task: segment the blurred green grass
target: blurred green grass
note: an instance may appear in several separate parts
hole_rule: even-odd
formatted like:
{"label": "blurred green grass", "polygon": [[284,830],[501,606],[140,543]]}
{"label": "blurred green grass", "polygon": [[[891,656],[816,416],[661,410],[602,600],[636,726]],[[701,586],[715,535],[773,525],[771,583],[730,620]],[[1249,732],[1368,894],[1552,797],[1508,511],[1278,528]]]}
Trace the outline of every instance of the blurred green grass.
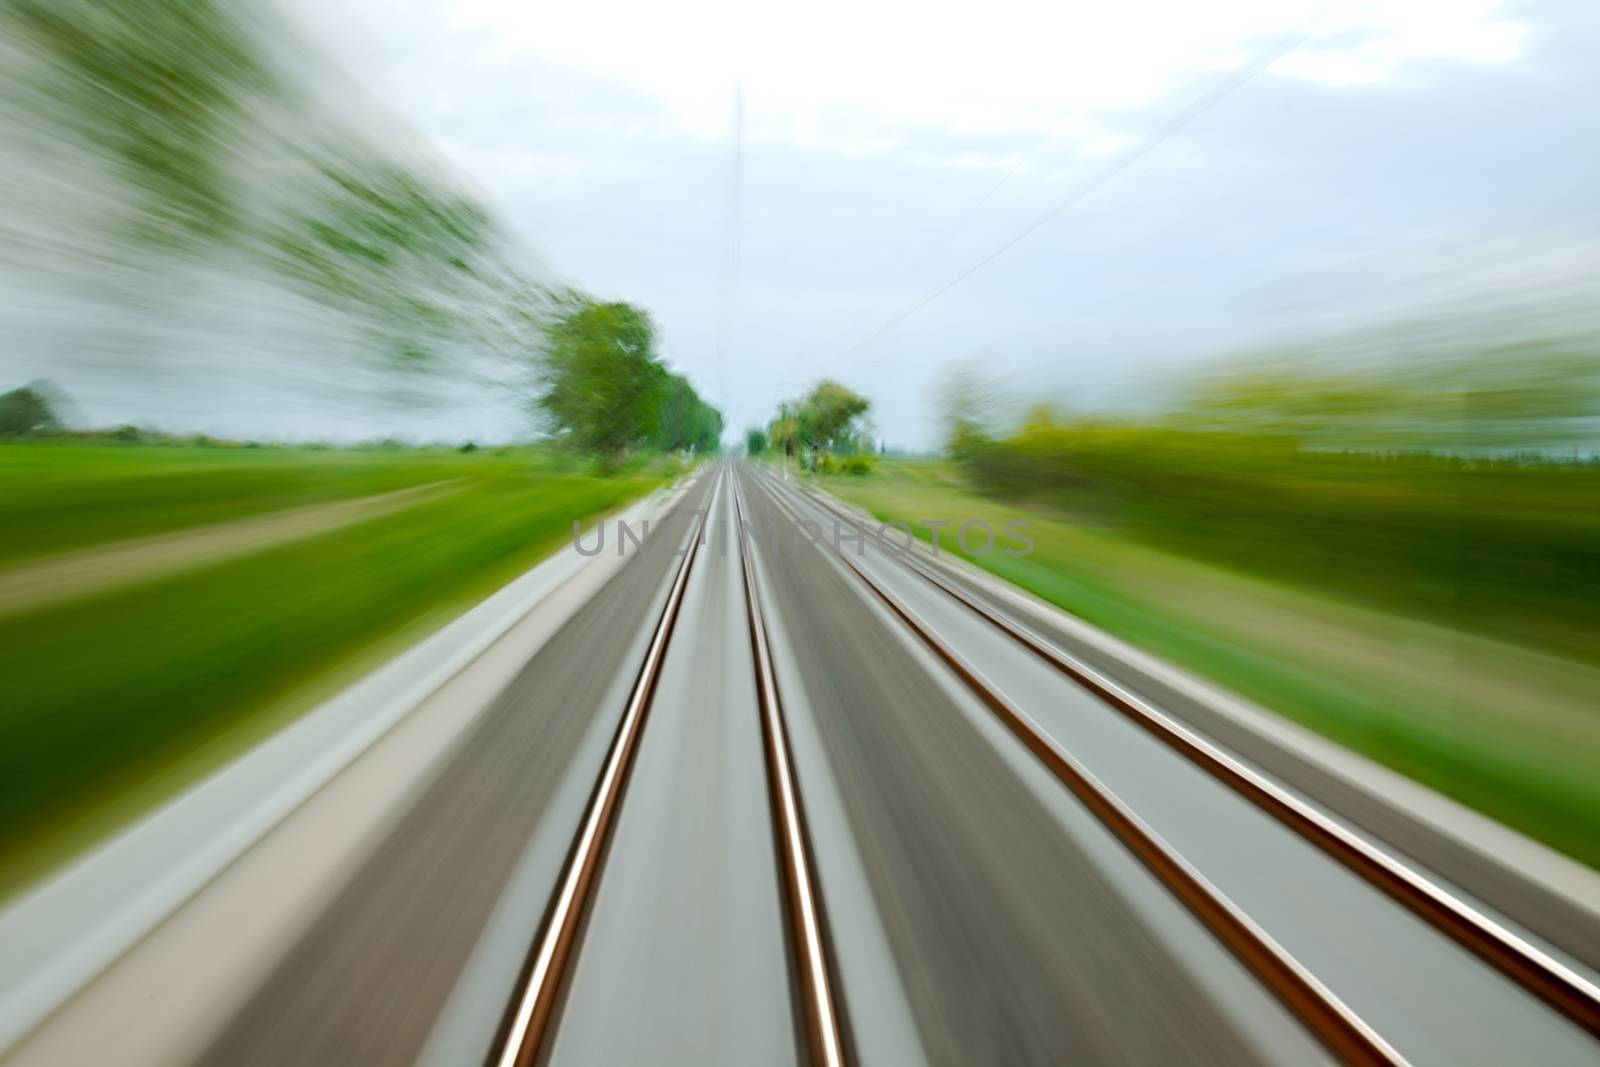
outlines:
{"label": "blurred green grass", "polygon": [[391,450],[161,446],[81,444],[46,440],[0,445],[0,484],[6,488],[0,511],[6,525],[0,540],[0,565],[68,550],[230,520],[289,507],[325,503],[462,477],[481,478],[509,469],[571,473],[583,469],[574,458],[527,449],[500,455],[459,452],[453,449]]}
{"label": "blurred green grass", "polygon": [[4,560],[39,556],[43,547],[76,548],[314,502],[342,499],[450,478],[454,491],[378,517],[201,568],[0,619],[0,671],[7,693],[0,719],[0,887],[14,886],[69,849],[197,776],[326,691],[329,673],[444,621],[567,540],[573,519],[609,512],[661,484],[677,470],[669,461],[640,462],[603,477],[570,458],[536,448],[466,454],[445,451],[331,452],[298,449],[112,448],[45,443],[0,445],[0,529],[7,530]]}
{"label": "blurred green grass", "polygon": [[968,440],[957,458],[973,486],[1001,499],[1025,502],[1182,554],[1324,591],[1341,599],[1377,606],[1599,662],[1600,630],[1593,608],[1600,593],[1600,463],[1544,457],[1333,451],[1309,448],[1293,436],[1235,432],[1209,432],[1125,423],[1052,423],[1046,419],[1001,440]]}
{"label": "blurred green grass", "polygon": [[[1573,606],[1594,591],[1585,587],[1581,538],[1596,520],[1590,506],[1600,469],[1536,470],[1527,494],[1547,507],[1500,515],[1505,499],[1446,490],[1435,500],[1430,524],[1390,521],[1360,536],[1373,517],[1352,503],[1307,506],[1327,484],[1297,494],[1270,483],[1251,490],[1253,474],[1230,471],[1214,457],[1205,468],[1170,467],[1158,476],[1182,486],[1164,498],[1157,488],[1121,489],[1116,500],[1095,500],[1087,480],[1006,500],[975,491],[962,470],[941,461],[889,461],[868,477],[828,479],[827,489],[880,517],[909,520],[926,541],[925,519],[1028,520],[1038,547],[1023,560],[995,552],[974,563],[1150,652],[1163,656],[1596,867],[1600,863],[1600,670],[1594,655],[1600,621]],[[1500,577],[1513,591],[1497,603],[1492,578],[1463,565],[1460,545],[1441,546],[1456,558],[1436,566],[1410,557],[1454,512],[1463,526],[1481,516],[1515,542],[1518,559]],[[1389,484],[1360,482],[1345,496],[1377,499],[1403,491],[1393,469]],[[1222,503],[1252,492],[1261,496],[1235,526]],[[1543,585],[1530,592],[1519,585],[1546,559]],[[1537,539],[1541,522],[1560,531],[1554,547]],[[1472,584],[1468,596],[1451,589],[1454,575]],[[1381,535],[1398,526],[1400,550]],[[958,552],[948,528],[940,543]],[[1581,565],[1561,565],[1567,551]],[[1190,508],[1185,492],[1205,503]]]}

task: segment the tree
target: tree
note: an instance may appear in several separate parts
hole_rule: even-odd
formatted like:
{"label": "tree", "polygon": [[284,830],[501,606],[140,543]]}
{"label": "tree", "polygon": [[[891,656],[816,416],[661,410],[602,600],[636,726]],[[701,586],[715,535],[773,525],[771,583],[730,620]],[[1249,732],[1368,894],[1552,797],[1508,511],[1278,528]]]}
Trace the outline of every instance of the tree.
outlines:
{"label": "tree", "polygon": [[686,378],[676,374],[667,374],[665,381],[655,392],[656,411],[653,416],[651,437],[653,445],[664,451],[691,449],[698,451],[714,451],[720,443],[722,420],[720,412],[706,404],[699,396]]}
{"label": "tree", "polygon": [[823,380],[799,401],[781,403],[778,413],[769,425],[769,439],[773,447],[783,447],[786,457],[802,452],[811,453],[813,463],[817,454],[852,453],[860,450],[868,425],[865,416],[871,404],[868,400],[837,382]]}
{"label": "tree", "polygon": [[936,390],[936,403],[945,427],[944,447],[949,456],[965,466],[975,463],[988,453],[996,439],[1013,420],[1014,403],[999,383],[985,374],[976,362],[957,363],[947,368]]}
{"label": "tree", "polygon": [[654,328],[646,313],[624,303],[599,304],[578,297],[573,308],[547,328],[547,347],[541,366],[542,389],[536,403],[550,421],[555,437],[582,451],[613,455],[640,444],[659,419],[658,394],[665,372],[653,358]]}
{"label": "tree", "polygon": [[870,401],[837,382],[826,379],[817,385],[802,403],[802,410],[808,414],[810,442],[813,448],[830,451],[847,442],[853,443],[858,420],[865,415],[870,406]]}
{"label": "tree", "polygon": [[564,298],[565,312],[547,328],[547,345],[540,367],[541,388],[536,403],[548,420],[555,437],[579,450],[612,457],[647,444],[663,450],[716,450],[722,433],[722,414],[705,403],[687,379],[668,370],[654,355],[654,327],[646,312],[623,302],[598,303],[574,294]]}
{"label": "tree", "polygon": [[768,443],[767,432],[758,427],[750,427],[746,433],[746,442],[747,454],[752,457],[758,456],[765,451]]}
{"label": "tree", "polygon": [[793,457],[800,447],[800,424],[794,405],[785,402],[780,404],[778,413],[769,424],[769,440],[773,448],[782,448],[786,458]]}
{"label": "tree", "polygon": [[51,405],[41,390],[31,385],[13,390],[0,396],[0,434],[32,434],[60,430],[61,424]]}

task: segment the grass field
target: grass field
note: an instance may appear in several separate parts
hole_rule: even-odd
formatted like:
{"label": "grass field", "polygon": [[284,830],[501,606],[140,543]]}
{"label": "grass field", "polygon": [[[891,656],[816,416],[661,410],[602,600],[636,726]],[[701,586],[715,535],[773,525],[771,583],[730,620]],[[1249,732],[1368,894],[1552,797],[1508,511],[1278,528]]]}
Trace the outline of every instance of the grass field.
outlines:
{"label": "grass field", "polygon": [[[885,519],[984,519],[1000,529],[1008,519],[1028,519],[1038,548],[1025,560],[995,552],[973,562],[1142,648],[1169,659],[1595,866],[1600,865],[1600,676],[1595,662],[1473,630],[1332,593],[1338,582],[1285,582],[1278,567],[1258,573],[1231,558],[1225,565],[1179,554],[1149,540],[1030,502],[1026,507],[975,493],[954,469],[940,462],[885,462],[872,476],[828,478],[827,489]],[[948,529],[941,542],[955,550]]]}
{"label": "grass field", "polygon": [[[602,478],[577,462],[532,449],[464,454],[446,450],[384,451],[107,446],[48,443],[0,445],[0,587],[10,576],[71,552],[71,560],[116,559],[121,546],[183,537],[182,547],[237,535],[241,521],[301,509],[301,522],[189,567],[168,565],[148,576],[121,574],[101,591],[0,615],[0,676],[7,692],[0,713],[0,889],[14,887],[97,834],[161,799],[329,692],[339,679],[441,623],[562,544],[575,518],[609,512],[665,481],[676,469],[661,461]],[[438,490],[406,495],[365,517],[318,524],[327,507],[417,485]]]}
{"label": "grass field", "polygon": [[[505,466],[507,457],[449,451],[323,450],[275,448],[86,445],[41,441],[0,446],[0,485],[6,486],[2,507],[6,526],[0,545],[0,564],[298,506],[348,499],[464,476],[485,476]],[[547,467],[555,461],[540,456],[537,462]]]}

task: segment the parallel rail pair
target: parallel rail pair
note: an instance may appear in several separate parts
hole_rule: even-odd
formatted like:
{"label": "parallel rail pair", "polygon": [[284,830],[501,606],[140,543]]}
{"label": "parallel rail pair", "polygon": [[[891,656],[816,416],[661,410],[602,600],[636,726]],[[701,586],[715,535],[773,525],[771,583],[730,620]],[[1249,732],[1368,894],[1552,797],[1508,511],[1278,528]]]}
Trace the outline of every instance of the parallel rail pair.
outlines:
{"label": "parallel rail pair", "polygon": [[[1593,1036],[1600,1037],[1600,988],[1576,971],[1190,729],[1011,616],[969,592],[913,551],[894,554],[900,563],[1115,710],[1533,994]],[[1108,829],[1340,1059],[1352,1064],[1399,1064],[1404,1057],[1213,885],[908,605],[834,542],[828,545],[844,567],[915,634],[1048,767]],[[804,497],[844,522],[860,522],[818,493]],[[779,499],[790,488],[767,475],[773,497],[796,520],[800,511]]]}
{"label": "parallel rail pair", "polygon": [[[674,577],[620,721],[521,980],[489,1058],[490,1067],[529,1067],[548,1055],[561,1001],[578,950],[585,916],[591,907],[654,695],[692,571],[703,544],[712,503],[722,485],[733,495],[738,530],[743,528],[745,509],[737,482],[725,463],[719,470]],[[844,1067],[846,1044],[813,859],[752,561],[737,535],[740,554],[768,786],[788,930],[788,945],[795,976],[806,1054],[813,1067]]]}

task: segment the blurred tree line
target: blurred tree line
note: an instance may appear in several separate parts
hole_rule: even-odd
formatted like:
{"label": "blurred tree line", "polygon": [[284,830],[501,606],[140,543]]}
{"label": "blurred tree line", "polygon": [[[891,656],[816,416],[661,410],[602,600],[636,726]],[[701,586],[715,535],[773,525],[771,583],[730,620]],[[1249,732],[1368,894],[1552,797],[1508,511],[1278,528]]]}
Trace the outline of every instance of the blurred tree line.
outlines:
{"label": "blurred tree line", "polygon": [[165,247],[191,247],[234,239],[245,223],[240,184],[230,172],[234,132],[250,115],[253,97],[275,91],[274,81],[247,28],[222,0],[6,0],[0,7],[0,26],[41,63],[33,75],[39,108],[112,163],[138,197],[126,224],[128,237],[140,243]]}
{"label": "blurred tree line", "polygon": [[[284,57],[303,52],[265,9],[219,0],[5,0],[0,5],[0,31],[25,59],[3,89],[8,102],[54,145],[71,146],[102,162],[122,189],[89,224],[104,225],[107,257],[125,268],[116,279],[131,295],[143,294],[151,277],[197,261],[225,270],[243,263],[348,319],[368,336],[368,348],[394,367],[416,369],[497,340],[526,344],[528,333],[507,337],[546,296],[521,278],[517,250],[504,240],[487,212],[428,160],[408,159],[350,124],[302,70],[289,70]],[[50,224],[57,240],[83,224],[65,215]],[[88,184],[90,174],[63,179]]]}
{"label": "blurred tree line", "polygon": [[[222,0],[0,0],[0,121],[47,157],[76,161],[62,180],[92,198],[94,210],[80,216],[42,196],[37,206],[51,216],[26,220],[34,230],[28,271],[58,263],[66,284],[122,307],[95,306],[134,362],[159,361],[164,327],[193,328],[206,294],[187,304],[184,279],[219,279],[256,301],[260,280],[313,303],[355,341],[313,354],[318,385],[373,379],[385,394],[412,406],[428,404],[448,390],[431,388],[430,377],[516,396],[509,406],[528,411],[534,426],[581,450],[613,455],[639,448],[714,449],[722,417],[656,357],[649,318],[625,304],[601,304],[549,281],[486,208],[438,163],[376,138],[303,46],[265,7]],[[221,337],[202,349],[214,353],[231,347]]]}
{"label": "blurred tree line", "polygon": [[976,487],[998,497],[1032,502],[1077,520],[1116,529],[1167,549],[1252,573],[1293,580],[1347,597],[1591,659],[1597,656],[1594,604],[1600,597],[1600,390],[1600,363],[1580,346],[1532,344],[1467,357],[1338,365],[1280,355],[1205,369],[1189,382],[1170,411],[1142,418],[1067,414],[1045,404],[1008,419],[1003,390],[966,370],[951,375],[943,394],[947,452]]}

